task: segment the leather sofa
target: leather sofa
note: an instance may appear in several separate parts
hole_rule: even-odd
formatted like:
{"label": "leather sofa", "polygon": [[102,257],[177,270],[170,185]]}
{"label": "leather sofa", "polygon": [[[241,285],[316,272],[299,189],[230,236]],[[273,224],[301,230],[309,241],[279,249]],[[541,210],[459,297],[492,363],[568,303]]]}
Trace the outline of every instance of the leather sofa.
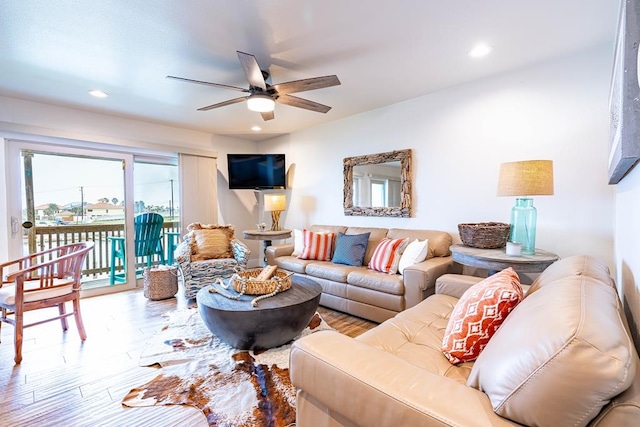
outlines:
{"label": "leather sofa", "polygon": [[290,359],[290,372],[293,385],[297,388],[297,426],[511,426],[515,425],[617,427],[640,425],[640,363],[614,283],[605,264],[589,256],[576,256],[560,260],[550,266],[534,281],[522,300],[507,317],[475,361],[452,365],[443,355],[441,345],[450,314],[462,293],[481,279],[448,274],[438,280],[436,294],[354,339],[333,331],[322,331],[300,339],[293,344]]}
{"label": "leather sofa", "polygon": [[[352,227],[324,225],[313,225],[307,229],[316,232],[333,232],[336,236],[340,232],[350,235],[366,233],[370,233],[362,267],[331,263],[331,261],[304,260],[292,255],[294,251],[294,244],[275,245],[266,248],[267,263],[309,278],[320,284],[323,289],[320,304],[333,309],[377,322],[382,322],[394,316],[398,313],[419,303],[434,292],[436,279],[443,274],[461,271],[461,266],[453,262],[449,248],[453,242],[450,234],[443,231]],[[385,237],[394,239],[405,238],[423,240],[428,239],[428,254],[426,260],[406,268],[402,274],[388,274],[368,269],[367,266],[378,243]]]}

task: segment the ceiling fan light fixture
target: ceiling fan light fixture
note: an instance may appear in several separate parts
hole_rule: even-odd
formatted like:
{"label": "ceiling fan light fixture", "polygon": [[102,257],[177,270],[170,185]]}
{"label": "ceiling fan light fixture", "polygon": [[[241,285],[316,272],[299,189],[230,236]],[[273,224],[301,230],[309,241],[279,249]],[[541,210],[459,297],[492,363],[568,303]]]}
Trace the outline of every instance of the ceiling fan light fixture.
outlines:
{"label": "ceiling fan light fixture", "polygon": [[257,112],[270,112],[274,110],[275,104],[274,100],[270,96],[261,94],[253,94],[248,97],[247,102],[247,106],[249,110]]}

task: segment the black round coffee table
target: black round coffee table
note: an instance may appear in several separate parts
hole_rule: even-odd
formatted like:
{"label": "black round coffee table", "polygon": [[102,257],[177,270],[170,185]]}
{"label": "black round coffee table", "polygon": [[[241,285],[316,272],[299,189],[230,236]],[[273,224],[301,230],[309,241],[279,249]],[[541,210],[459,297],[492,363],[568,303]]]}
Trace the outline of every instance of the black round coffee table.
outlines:
{"label": "black round coffee table", "polygon": [[[297,336],[309,323],[316,311],[318,306],[322,290],[321,286],[314,281],[307,278],[293,275],[291,288],[274,296],[259,301],[256,307],[251,306],[251,301],[256,297],[251,295],[243,295],[238,300],[230,299],[216,292],[210,292],[211,284],[198,291],[196,298],[200,315],[208,329],[222,341],[237,349],[248,350],[259,350],[273,348],[287,343]],[[231,295],[238,294],[230,287],[222,292]]]}

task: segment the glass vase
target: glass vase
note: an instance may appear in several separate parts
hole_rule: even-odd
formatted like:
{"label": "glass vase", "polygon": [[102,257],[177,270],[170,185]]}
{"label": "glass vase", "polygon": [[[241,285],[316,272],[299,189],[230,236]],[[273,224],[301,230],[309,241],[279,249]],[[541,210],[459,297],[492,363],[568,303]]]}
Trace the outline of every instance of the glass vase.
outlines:
{"label": "glass vase", "polygon": [[521,253],[525,255],[535,255],[535,239],[536,233],[537,211],[533,204],[533,198],[517,198],[516,203],[511,212],[511,218],[510,241],[516,243],[522,243],[522,248]]}

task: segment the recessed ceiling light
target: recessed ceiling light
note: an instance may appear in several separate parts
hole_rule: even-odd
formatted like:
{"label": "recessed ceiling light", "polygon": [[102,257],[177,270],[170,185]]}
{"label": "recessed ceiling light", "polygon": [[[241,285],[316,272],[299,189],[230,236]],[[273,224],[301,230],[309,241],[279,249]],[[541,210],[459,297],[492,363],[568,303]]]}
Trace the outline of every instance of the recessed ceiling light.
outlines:
{"label": "recessed ceiling light", "polygon": [[258,126],[252,126],[251,129],[253,131],[257,131],[255,132],[262,130],[262,128]]}
{"label": "recessed ceiling light", "polygon": [[95,97],[101,98],[105,98],[109,96],[108,94],[100,90],[91,90],[90,89],[89,94]]}
{"label": "recessed ceiling light", "polygon": [[468,56],[475,58],[477,58],[485,56],[489,54],[493,49],[493,47],[485,44],[478,44],[468,52]]}

